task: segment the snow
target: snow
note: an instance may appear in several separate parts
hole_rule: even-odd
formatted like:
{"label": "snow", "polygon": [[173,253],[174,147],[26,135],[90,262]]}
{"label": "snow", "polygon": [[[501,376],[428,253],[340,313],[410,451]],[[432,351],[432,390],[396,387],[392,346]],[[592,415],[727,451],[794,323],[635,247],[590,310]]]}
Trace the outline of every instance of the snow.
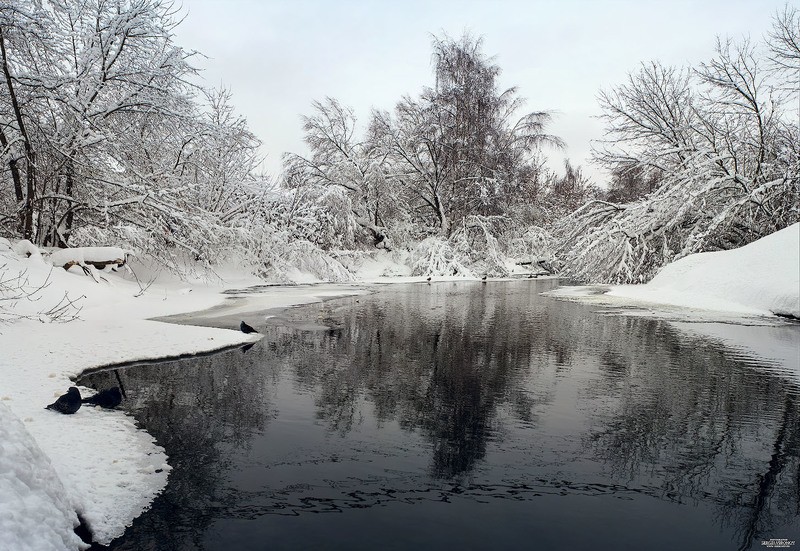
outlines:
{"label": "snow", "polygon": [[21,422],[4,403],[0,402],[0,549],[23,551],[61,551],[65,549],[81,549],[87,547],[72,530],[78,523],[77,515],[65,498],[67,494],[51,463]]}
{"label": "snow", "polygon": [[[2,507],[19,508],[25,519],[39,519],[46,510],[54,532],[62,538],[56,549],[79,549],[79,541],[72,537],[73,516],[54,512],[63,510],[77,512],[86,520],[95,541],[105,545],[120,535],[165,486],[170,468],[164,450],[124,412],[84,407],[69,417],[43,408],[74,384],[74,379],[85,370],[120,363],[210,351],[259,339],[259,335],[246,335],[238,331],[238,320],[232,330],[160,323],[150,318],[206,309],[225,301],[224,286],[197,282],[168,281],[151,286],[142,296],[140,286],[126,273],[108,273],[100,283],[78,271],[55,269],[40,255],[23,256],[4,249],[0,253],[0,281],[21,273],[25,289],[37,291],[32,299],[14,297],[17,291],[0,289],[0,304],[10,310],[18,319],[0,325],[0,401],[4,408],[0,413],[8,443],[0,447],[0,475],[4,476],[0,493]],[[21,521],[7,520],[15,526],[0,530],[0,549],[50,549],[40,539],[46,537]],[[266,292],[260,297],[259,308],[266,308],[320,300],[318,295],[326,293],[311,286],[290,293]],[[65,297],[79,305],[78,319],[67,323],[41,323],[49,317],[40,315]],[[33,457],[30,478],[46,480],[38,486],[30,484],[15,470],[10,470],[22,453]],[[242,277],[228,279],[234,285],[250,285],[262,281]],[[144,274],[144,266],[134,266],[136,273]],[[341,294],[355,291],[331,290],[327,292]],[[85,396],[92,391],[78,387]]]}
{"label": "snow", "polygon": [[[356,274],[356,279],[362,281],[384,281],[399,277],[411,277],[412,270],[406,262],[409,255],[407,251],[399,250],[393,251],[377,250],[369,254],[352,254],[348,256],[340,256],[339,260],[352,271]],[[426,278],[418,277],[419,281]]]}
{"label": "snow", "polygon": [[22,256],[28,256],[26,257],[35,256],[40,257],[41,255],[39,249],[28,240],[20,240],[13,246],[13,250],[18,254]]}
{"label": "snow", "polygon": [[587,300],[610,306],[644,306],[674,313],[679,312],[690,316],[695,313],[707,320],[727,321],[748,318],[748,323],[759,323],[758,317],[781,315],[800,317],[800,224],[795,224],[738,249],[689,255],[664,267],[649,283],[642,285],[597,285],[564,287],[546,294],[569,299]]}
{"label": "snow", "polygon": [[[0,323],[0,460],[0,549],[79,549],[83,546],[72,531],[79,514],[87,521],[96,542],[106,544],[118,537],[166,485],[170,469],[164,450],[124,412],[85,407],[68,417],[43,408],[68,388],[82,371],[120,363],[204,352],[253,341],[260,336],[238,332],[238,319],[257,321],[254,316],[267,316],[270,309],[317,301],[324,296],[339,296],[369,292],[363,284],[264,287],[258,294],[221,293],[225,286],[239,288],[265,282],[241,275],[233,264],[219,271],[219,283],[172,280],[162,277],[145,292],[129,273],[108,273],[99,283],[79,270],[68,271],[53,267],[31,244],[0,242],[0,281],[16,281],[34,297],[20,297],[19,289],[0,289],[0,305],[13,314],[11,323]],[[795,225],[738,250],[692,255],[664,268],[650,284],[638,286],[597,286],[563,288],[555,295],[599,301],[604,304],[655,308],[688,316],[699,311],[723,311],[703,318],[758,324],[777,313],[800,316],[800,225]],[[738,354],[768,359],[780,369],[800,363],[793,336],[741,325],[723,326],[711,323],[677,323],[679,329],[723,344]],[[424,277],[411,277],[403,254],[380,251],[346,261],[362,282],[425,281]],[[205,318],[231,319],[231,329],[169,324],[153,320],[206,309]],[[55,323],[59,316],[40,314],[65,301],[70,314],[80,318],[68,323]],[[128,251],[107,249],[82,253],[82,260],[105,259]],[[149,281],[148,267],[131,258],[140,281]],[[464,278],[442,277],[435,281]]]}
{"label": "snow", "polygon": [[630,285],[614,287],[609,291],[609,295],[650,302],[710,310],[735,312],[752,315],[788,315],[800,318],[800,224],[796,224],[735,250],[702,253],[690,255],[666,266],[647,285]]}

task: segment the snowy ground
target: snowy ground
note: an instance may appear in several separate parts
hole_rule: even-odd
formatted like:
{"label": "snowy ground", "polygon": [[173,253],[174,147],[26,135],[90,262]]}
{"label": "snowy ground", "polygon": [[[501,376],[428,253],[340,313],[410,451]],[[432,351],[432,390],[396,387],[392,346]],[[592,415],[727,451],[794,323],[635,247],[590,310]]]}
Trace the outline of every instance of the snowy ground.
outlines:
{"label": "snowy ground", "polygon": [[[163,450],[123,412],[83,408],[69,417],[45,409],[84,370],[111,364],[203,352],[243,343],[258,338],[237,331],[239,318],[257,325],[266,310],[317,301],[324,297],[367,292],[365,284],[266,287],[257,295],[220,294],[224,286],[163,280],[145,291],[127,275],[103,273],[99,284],[78,267],[54,269],[35,253],[28,259],[12,251],[0,239],[0,280],[22,272],[30,290],[50,282],[35,294],[36,300],[10,300],[0,292],[0,306],[28,319],[13,321],[0,317],[0,549],[41,551],[82,548],[81,542],[70,530],[77,522],[76,510],[87,521],[97,542],[106,543],[119,536],[165,486],[170,468]],[[774,325],[774,313],[800,316],[800,224],[738,250],[690,256],[665,268],[650,284],[642,286],[564,288],[553,295],[596,302],[638,313],[646,312],[692,323],[676,324],[682,330],[709,337],[727,346],[772,360],[779,366],[791,365],[800,353],[793,335],[785,339],[770,326],[760,337],[750,325]],[[408,276],[406,268],[387,257],[364,258],[357,267],[362,282],[422,281]],[[205,309],[211,325],[230,326],[231,330],[148,321]],[[80,305],[79,319],[66,323],[52,322],[59,312],[41,313],[71,300]],[[263,283],[256,279],[221,273],[228,289]],[[725,321],[740,324],[728,326],[696,322]],[[60,314],[67,317],[76,313],[69,305]],[[145,281],[142,267],[136,270]]]}
{"label": "snowy ground", "polygon": [[[222,286],[174,281],[151,286],[142,296],[135,281],[121,273],[101,273],[106,281],[96,282],[76,266],[67,271],[53,268],[38,256],[24,258],[0,244],[0,274],[7,278],[23,272],[29,291],[48,281],[47,287],[34,294],[36,300],[12,300],[0,294],[5,309],[29,317],[21,320],[0,319],[0,427],[0,549],[41,551],[79,548],[81,542],[63,529],[77,522],[76,511],[88,522],[96,542],[107,543],[119,536],[165,486],[170,468],[163,450],[123,412],[83,407],[70,417],[43,409],[71,386],[75,377],[85,370],[117,363],[203,352],[252,341],[259,337],[238,332],[238,322],[231,324],[231,330],[161,323],[147,319],[206,309],[227,300]],[[321,296],[359,293],[356,287],[344,289],[335,286],[265,291],[249,310],[319,301]],[[80,306],[79,319],[67,323],[49,322],[55,314],[40,315],[62,300],[65,294]],[[242,287],[263,282],[253,278],[226,277],[227,287]],[[91,389],[79,388],[84,396],[92,393]],[[64,316],[75,312],[67,309]]]}
{"label": "snowy ground", "polygon": [[[626,285],[620,286],[596,285],[565,287],[546,293],[551,296],[612,307],[615,314],[656,316],[669,320],[681,331],[712,340],[734,351],[774,363],[783,374],[800,381],[800,353],[796,338],[796,322],[789,322],[778,315],[800,318],[800,224],[796,224],[739,249],[690,255],[663,268],[651,282],[645,285]],[[786,326],[782,332],[774,326]]]}

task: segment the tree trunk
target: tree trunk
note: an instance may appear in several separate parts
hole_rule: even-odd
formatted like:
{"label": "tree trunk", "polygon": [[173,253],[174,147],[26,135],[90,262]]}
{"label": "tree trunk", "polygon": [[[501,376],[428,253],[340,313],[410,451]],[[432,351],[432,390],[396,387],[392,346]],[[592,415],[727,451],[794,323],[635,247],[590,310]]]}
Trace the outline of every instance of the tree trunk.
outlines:
{"label": "tree trunk", "polygon": [[[13,157],[13,153],[9,148],[9,143],[4,132],[0,128],[0,143],[4,150],[8,150],[9,156],[8,165],[12,178],[16,201],[19,204],[23,203],[24,197],[19,169],[17,165],[17,159]],[[19,218],[18,222],[17,231],[21,234],[24,226],[23,211],[20,210],[18,214]]]}
{"label": "tree trunk", "polygon": [[25,125],[20,107],[17,99],[10,72],[5,44],[3,29],[0,26],[0,54],[2,58],[2,67],[13,110],[23,141],[26,160],[26,190],[23,207],[23,237],[29,240],[33,239],[33,217],[34,199],[36,184],[35,155]]}
{"label": "tree trunk", "polygon": [[440,224],[442,233],[445,238],[449,237],[451,232],[451,224],[444,207],[443,202],[438,192],[435,195],[436,214]]}
{"label": "tree trunk", "polygon": [[[74,210],[70,208],[67,213],[65,220],[65,228],[63,232],[59,231],[58,227],[54,228],[58,235],[59,247],[65,247],[69,246],[65,243],[69,240],[74,220]],[[72,158],[68,158],[66,166],[65,193],[68,197],[73,197],[74,185],[74,163]]]}

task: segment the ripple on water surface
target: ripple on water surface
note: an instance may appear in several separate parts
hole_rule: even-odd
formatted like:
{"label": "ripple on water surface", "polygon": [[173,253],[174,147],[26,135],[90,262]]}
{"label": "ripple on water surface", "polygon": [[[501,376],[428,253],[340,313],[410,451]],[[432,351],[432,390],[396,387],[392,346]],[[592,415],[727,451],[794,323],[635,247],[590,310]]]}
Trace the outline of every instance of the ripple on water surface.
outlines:
{"label": "ripple on water surface", "polygon": [[460,545],[472,549],[757,549],[769,538],[800,539],[800,386],[779,354],[762,358],[753,341],[775,338],[797,348],[800,332],[797,326],[738,339],[736,331],[712,335],[662,320],[601,314],[589,306],[539,296],[553,281],[393,285],[375,294],[292,309],[261,328],[265,338],[247,351],[235,350],[201,358],[92,374],[82,382],[104,388],[121,379],[130,397],[125,405],[167,450],[174,468],[166,491],[111,548],[118,549],[438,549]]}

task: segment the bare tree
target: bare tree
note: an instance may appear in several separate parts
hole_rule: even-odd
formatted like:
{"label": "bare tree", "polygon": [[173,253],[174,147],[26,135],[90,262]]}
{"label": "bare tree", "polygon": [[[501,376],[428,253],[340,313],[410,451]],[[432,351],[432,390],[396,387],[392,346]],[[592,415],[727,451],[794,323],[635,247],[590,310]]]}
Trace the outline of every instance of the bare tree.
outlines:
{"label": "bare tree", "polygon": [[611,202],[622,203],[628,203],[642,198],[650,193],[654,192],[659,186],[662,175],[657,171],[650,171],[649,176],[642,167],[636,164],[629,166],[621,164],[611,170],[611,178],[606,195],[606,199]]}
{"label": "bare tree", "polygon": [[517,116],[524,102],[513,87],[501,92],[496,83],[501,68],[482,53],[482,40],[465,35],[458,41],[446,36],[433,39],[434,86],[424,89],[418,100],[406,96],[397,105],[393,116],[386,112],[375,112],[371,126],[373,139],[377,147],[387,155],[387,175],[395,184],[406,190],[410,201],[428,224],[437,226],[443,235],[449,236],[454,228],[453,223],[471,215],[487,216],[501,214],[511,195],[520,193],[522,176],[531,165],[537,165],[541,146],[547,144],[559,146],[561,140],[544,132],[551,117],[543,111]]}
{"label": "bare tree", "polygon": [[352,216],[353,220],[359,227],[368,232],[375,246],[387,247],[387,232],[384,222],[385,212],[392,207],[392,199],[385,184],[382,168],[383,156],[367,143],[356,138],[357,121],[352,109],[346,108],[333,98],[326,98],[325,102],[313,102],[315,114],[303,117],[304,140],[312,152],[308,158],[292,153],[284,155],[286,182],[289,187],[315,186],[325,188],[338,188],[346,193],[350,203],[348,212],[340,213],[346,217]]}
{"label": "bare tree", "polygon": [[775,137],[776,103],[765,81],[767,75],[751,43],[747,40],[735,44],[731,39],[717,42],[717,57],[703,64],[698,72],[701,82],[707,85],[701,116],[705,127],[711,130],[716,138],[714,151],[717,155],[716,164],[724,175],[732,179],[746,191],[775,176],[775,171],[770,165],[775,157]]}
{"label": "bare tree", "polygon": [[641,65],[639,71],[629,75],[628,82],[609,91],[601,91],[599,100],[603,113],[601,117],[606,124],[606,137],[594,151],[595,160],[611,169],[621,165],[638,165],[646,172],[680,169],[697,150],[693,129],[699,127],[695,106],[696,99],[691,84],[692,71],[670,67],[655,62]]}
{"label": "bare tree", "polygon": [[543,198],[552,214],[553,218],[559,217],[573,211],[590,199],[601,195],[600,189],[592,183],[591,179],[584,175],[580,166],[574,167],[569,160],[564,159],[564,175],[558,175],[552,172],[549,176],[546,185],[546,193]]}
{"label": "bare tree", "polygon": [[445,151],[443,145],[439,140],[439,132],[432,120],[433,113],[409,98],[405,98],[396,106],[394,119],[386,112],[375,111],[370,128],[373,142],[386,158],[386,175],[393,184],[405,192],[408,201],[415,213],[424,212],[430,213],[445,236],[449,234],[451,225],[448,200],[446,194],[446,187],[451,178],[451,169],[445,161]]}
{"label": "bare tree", "polygon": [[781,150],[787,153],[788,157],[785,161],[788,165],[795,167],[793,173],[795,178],[800,177],[800,147],[791,147],[791,144],[800,143],[800,10],[787,4],[783,11],[776,14],[773,20],[773,27],[767,38],[770,49],[770,62],[777,77],[776,82],[776,88],[786,95],[789,103],[794,101],[797,108],[797,115],[792,123],[781,124],[780,139],[785,143]]}
{"label": "bare tree", "polygon": [[[798,132],[791,131],[791,117],[779,89],[784,82],[775,73],[783,68],[765,62],[764,45],[755,45],[748,41],[718,40],[716,56],[695,70],[665,68],[656,63],[645,65],[623,85],[600,95],[608,135],[595,152],[595,157],[608,167],[649,179],[657,178],[658,187],[638,202],[620,204],[594,200],[579,209],[558,224],[559,253],[567,272],[578,278],[623,283],[648,281],[662,265],[691,253],[739,247],[796,222],[800,187],[797,168]],[[776,19],[776,34],[787,33],[787,44],[796,43],[798,31],[790,14]]]}
{"label": "bare tree", "polygon": [[794,77],[795,84],[789,87],[796,95],[800,90],[800,10],[787,4],[782,12],[777,12],[773,20],[773,27],[767,38],[771,54],[770,61],[776,66],[778,70]]}

